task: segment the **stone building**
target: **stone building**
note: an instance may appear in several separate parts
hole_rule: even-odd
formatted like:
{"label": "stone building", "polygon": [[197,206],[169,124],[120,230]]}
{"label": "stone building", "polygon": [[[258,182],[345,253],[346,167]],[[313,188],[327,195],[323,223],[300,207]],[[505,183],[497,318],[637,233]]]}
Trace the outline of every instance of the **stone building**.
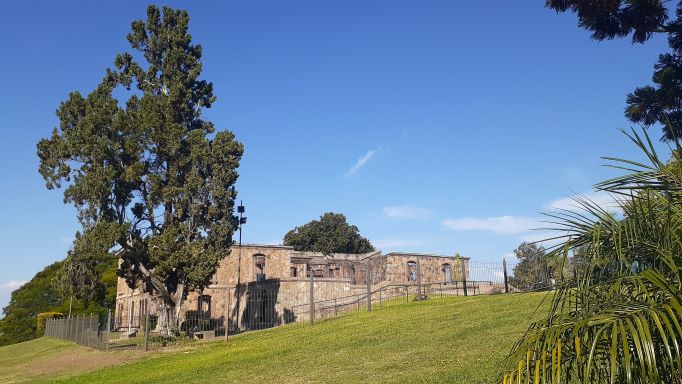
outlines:
{"label": "stone building", "polygon": [[[364,254],[335,254],[330,256],[314,252],[295,251],[293,247],[276,245],[243,245],[233,246],[229,255],[222,260],[214,276],[212,285],[200,292],[191,292],[182,304],[180,315],[181,321],[190,315],[204,319],[225,319],[226,315],[230,323],[243,328],[262,328],[309,318],[310,308],[311,274],[313,274],[313,301],[316,307],[313,313],[317,316],[323,315],[326,309],[349,305],[366,298],[368,286],[368,268],[370,272],[369,287],[371,291],[383,291],[386,298],[390,292],[403,292],[419,284],[427,285],[454,286],[462,279],[462,275],[468,276],[469,258],[416,253],[393,252],[384,255],[380,251]],[[132,330],[140,327],[141,319],[148,310],[151,315],[157,313],[157,303],[154,297],[138,288],[130,289],[123,278],[118,278],[115,323],[118,328]]]}

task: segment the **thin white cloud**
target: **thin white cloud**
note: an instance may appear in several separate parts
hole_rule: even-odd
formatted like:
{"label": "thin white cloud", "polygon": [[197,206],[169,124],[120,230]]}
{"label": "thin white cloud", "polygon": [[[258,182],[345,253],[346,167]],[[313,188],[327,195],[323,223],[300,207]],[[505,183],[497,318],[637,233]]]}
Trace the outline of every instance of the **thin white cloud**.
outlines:
{"label": "thin white cloud", "polygon": [[386,207],[383,209],[384,213],[388,218],[396,220],[424,220],[432,216],[434,212],[429,209],[410,206],[393,206],[391,207]]}
{"label": "thin white cloud", "polygon": [[[575,197],[588,200],[597,205],[609,211],[620,212],[621,210],[616,197],[604,191],[593,191],[577,194]],[[546,205],[545,209],[562,210],[568,210],[572,211],[581,210],[580,204],[572,197],[564,197],[552,201]]]}
{"label": "thin white cloud", "polygon": [[389,238],[385,239],[373,240],[372,243],[376,248],[381,249],[389,249],[406,248],[418,246],[424,243],[421,241],[402,239]]}
{"label": "thin white cloud", "polygon": [[346,172],[346,177],[349,178],[358,172],[362,167],[366,165],[369,160],[381,149],[379,148],[375,149],[372,149],[359,158],[357,160],[353,166]]}
{"label": "thin white cloud", "polygon": [[446,219],[441,223],[448,229],[455,231],[487,231],[499,234],[516,234],[525,232],[531,229],[539,227],[540,223],[537,219],[526,217],[517,217],[508,215],[506,216],[482,218],[473,217],[454,219]]}
{"label": "thin white cloud", "polygon": [[13,280],[6,283],[0,285],[0,291],[13,291],[19,288],[26,283],[28,282],[26,281],[19,281]]}

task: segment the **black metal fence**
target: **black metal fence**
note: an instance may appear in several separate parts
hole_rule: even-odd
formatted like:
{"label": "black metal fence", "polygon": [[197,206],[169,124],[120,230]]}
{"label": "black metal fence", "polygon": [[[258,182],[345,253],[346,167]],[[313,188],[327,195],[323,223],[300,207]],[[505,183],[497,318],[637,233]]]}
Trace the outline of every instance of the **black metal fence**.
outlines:
{"label": "black metal fence", "polygon": [[45,332],[45,336],[67,340],[74,342],[81,345],[104,350],[108,349],[110,333],[110,327],[107,326],[107,319],[99,315],[92,314],[90,315],[79,315],[68,318],[54,318],[46,320]]}

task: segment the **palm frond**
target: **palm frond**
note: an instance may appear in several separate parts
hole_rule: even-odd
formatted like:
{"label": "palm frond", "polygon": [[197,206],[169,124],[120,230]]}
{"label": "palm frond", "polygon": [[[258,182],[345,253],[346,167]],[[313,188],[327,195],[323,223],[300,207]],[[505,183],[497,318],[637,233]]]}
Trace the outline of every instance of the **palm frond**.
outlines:
{"label": "palm frond", "polygon": [[649,163],[610,158],[605,159],[615,163],[613,167],[630,172],[595,185],[597,189],[613,194],[623,216],[613,215],[608,209],[585,197],[574,198],[579,211],[561,210],[546,214],[546,223],[561,233],[554,238],[563,240],[549,250],[549,254],[568,260],[572,252],[581,249],[588,250],[574,280],[565,280],[554,293],[550,310],[543,320],[532,324],[510,353],[507,372],[502,378],[503,383],[560,383],[579,382],[610,383],[681,383],[682,377],[682,207],[679,203],[682,195],[682,161],[678,160],[680,146],[678,142],[671,161],[662,162],[646,132],[640,134],[634,131],[625,134],[644,154]]}

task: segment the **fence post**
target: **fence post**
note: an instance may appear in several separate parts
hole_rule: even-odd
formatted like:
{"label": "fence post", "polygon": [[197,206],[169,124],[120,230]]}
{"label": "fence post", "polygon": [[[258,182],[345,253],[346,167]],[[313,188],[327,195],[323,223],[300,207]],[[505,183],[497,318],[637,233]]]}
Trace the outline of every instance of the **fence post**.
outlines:
{"label": "fence post", "polygon": [[111,322],[111,311],[110,309],[108,310],[107,321],[105,327],[106,327],[105,338],[106,336],[105,343],[105,350],[108,351],[109,349],[110,334]]}
{"label": "fence post", "polygon": [[146,307],[146,302],[145,304],[145,316],[144,337],[144,350],[148,352],[149,327],[149,312],[147,308]]}
{"label": "fence post", "polygon": [[87,345],[86,338],[86,326],[85,315],[83,315],[81,321],[81,334],[80,345],[86,346]]}
{"label": "fence post", "polygon": [[82,337],[82,326],[80,322],[79,323],[80,317],[80,315],[76,315],[74,339],[74,341],[76,344],[80,344],[79,341],[79,337]]}
{"label": "fence post", "polygon": [[310,284],[309,301],[310,323],[312,326],[314,323],[315,314],[314,295],[314,271],[311,266],[310,273]]}
{"label": "fence post", "polygon": [[367,304],[368,312],[372,312],[371,295],[371,269],[370,258],[368,258],[367,263],[366,279],[367,285]]}
{"label": "fence post", "polygon": [[91,313],[89,321],[87,336],[88,334],[88,346],[92,346],[92,326],[93,314]]}
{"label": "fence post", "polygon": [[406,291],[405,289],[406,295],[406,303],[410,302],[409,301],[409,285],[406,285]]}
{"label": "fence post", "polygon": [[463,283],[463,293],[465,297],[468,296],[467,282],[466,273],[466,268],[465,263],[463,258],[460,258],[462,279]]}
{"label": "fence post", "polygon": [[224,316],[225,322],[224,326],[225,330],[225,341],[228,341],[229,327],[229,317],[230,301],[230,291],[228,287],[227,290],[227,296],[225,302],[225,308],[224,312],[225,314]]}
{"label": "fence post", "polygon": [[505,293],[509,293],[508,280],[507,267],[506,263],[506,259],[503,259],[503,269],[504,285]]}
{"label": "fence post", "polygon": [[417,294],[416,299],[421,301],[422,297],[422,293],[421,276],[420,264],[420,260],[417,260],[417,266],[416,264],[417,272]]}

